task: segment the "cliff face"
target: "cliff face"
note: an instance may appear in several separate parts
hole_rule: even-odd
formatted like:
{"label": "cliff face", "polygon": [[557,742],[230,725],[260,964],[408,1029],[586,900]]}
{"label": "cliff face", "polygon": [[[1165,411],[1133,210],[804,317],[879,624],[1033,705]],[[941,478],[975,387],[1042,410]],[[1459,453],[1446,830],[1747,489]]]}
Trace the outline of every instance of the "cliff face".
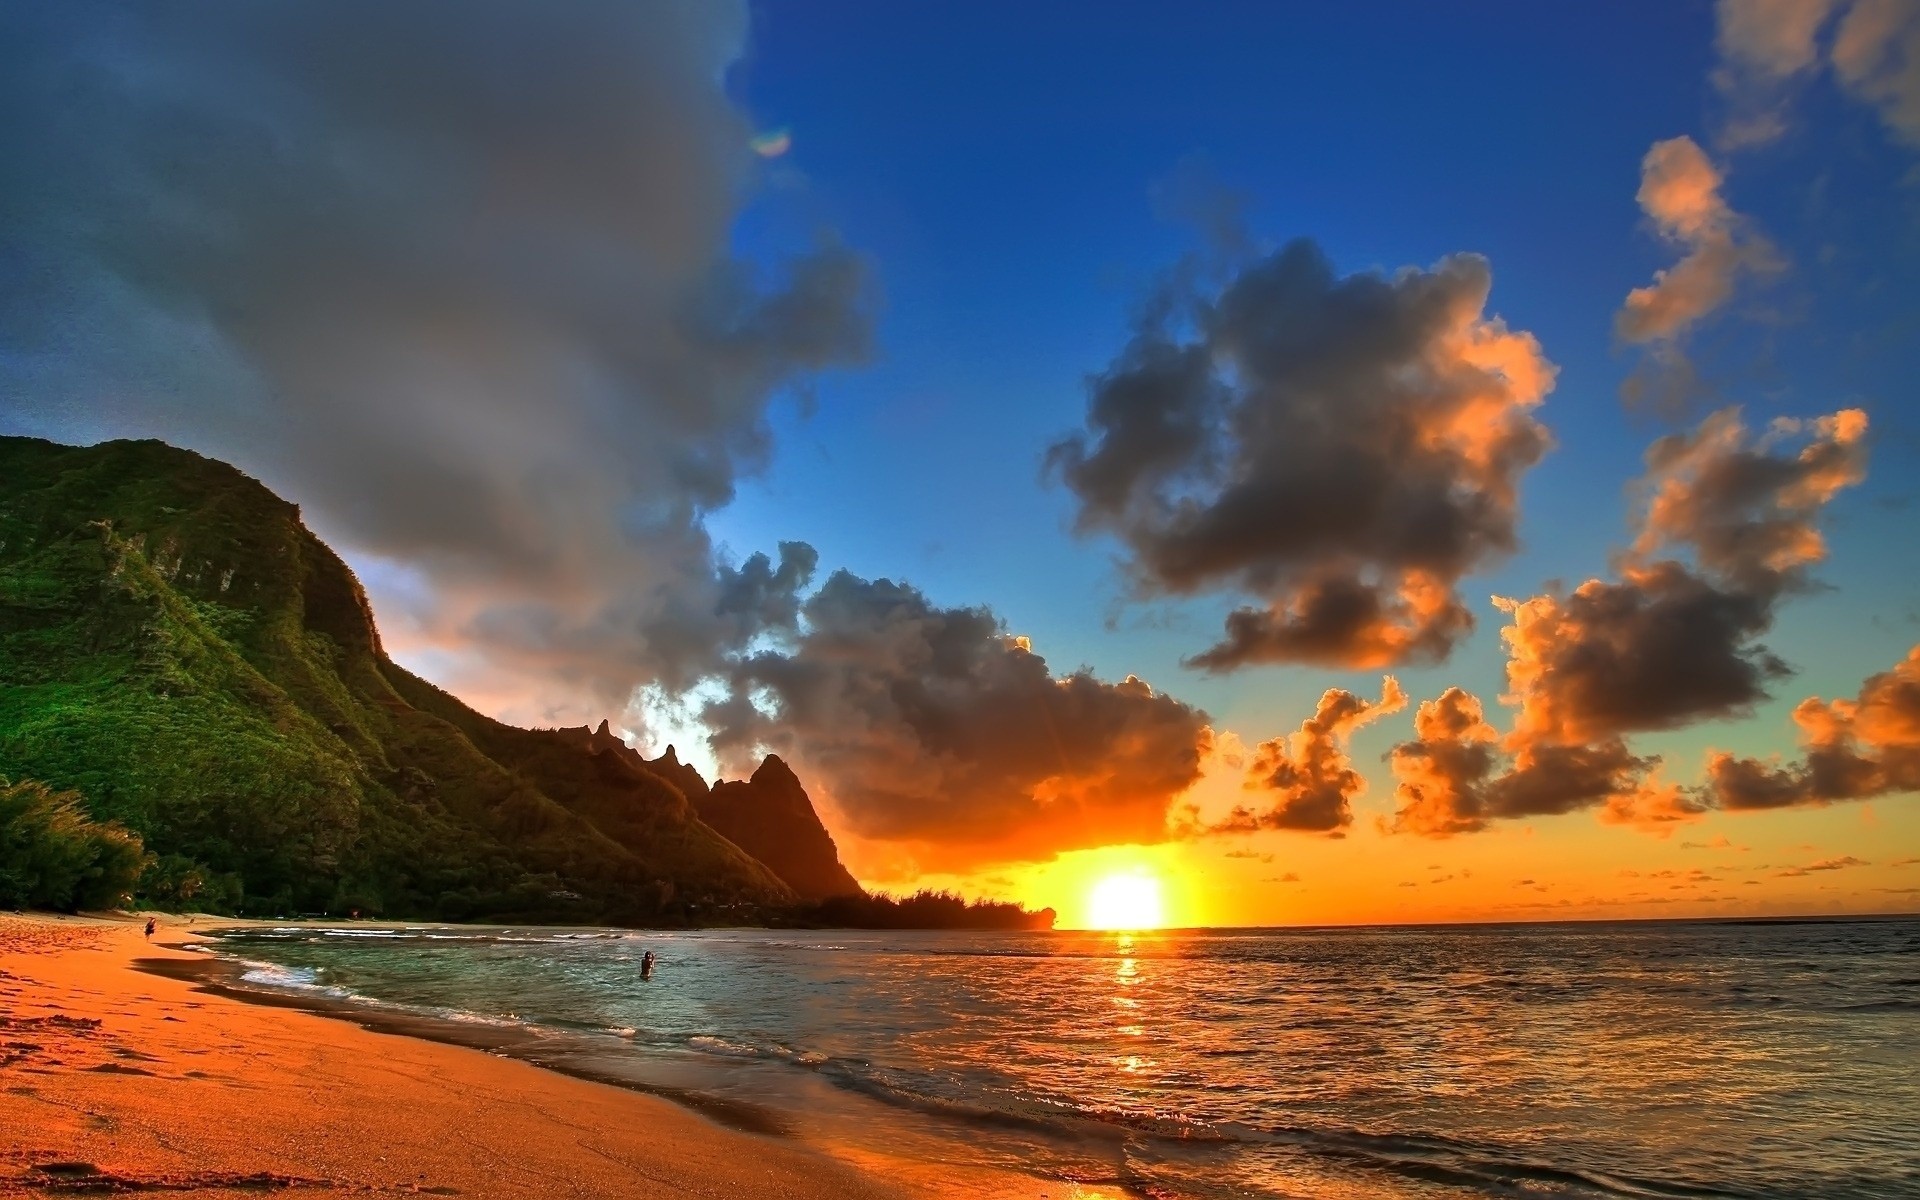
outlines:
{"label": "cliff face", "polygon": [[835,897],[863,895],[863,890],[838,859],[837,848],[796,776],[781,758],[770,754],[749,780],[716,783],[696,807],[700,817],[708,825],[773,870],[803,900],[817,901]]}
{"label": "cliff face", "polygon": [[230,466],[150,440],[81,448],[0,436],[0,776],[80,791],[97,817],[122,820],[159,856],[141,889],[151,899],[267,913],[359,911],[404,916],[639,922],[743,915],[794,899],[775,873],[701,822],[685,794],[607,732],[517,729],[486,718],[387,658],[360,585],[345,564],[300,523],[298,509]]}

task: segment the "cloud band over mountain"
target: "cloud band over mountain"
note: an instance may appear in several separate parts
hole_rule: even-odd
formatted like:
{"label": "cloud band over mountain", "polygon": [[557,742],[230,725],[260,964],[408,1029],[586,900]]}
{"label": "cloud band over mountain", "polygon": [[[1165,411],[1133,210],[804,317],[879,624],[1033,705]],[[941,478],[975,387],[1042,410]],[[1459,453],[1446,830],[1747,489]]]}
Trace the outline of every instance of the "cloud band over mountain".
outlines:
{"label": "cloud band over mountain", "polygon": [[721,85],[746,36],[744,5],[584,3],[557,6],[532,22],[512,3],[238,2],[161,6],[82,0],[10,7],[0,17],[1,252],[10,280],[0,292],[0,373],[19,422],[65,435],[153,435],[246,463],[304,504],[318,528],[351,548],[400,638],[495,708],[556,720],[621,709],[640,681],[690,682],[749,633],[703,522],[769,454],[768,406],[807,375],[867,356],[873,282],[861,258],[827,240],[767,269],[733,256],[730,229],[756,182],[750,123]]}

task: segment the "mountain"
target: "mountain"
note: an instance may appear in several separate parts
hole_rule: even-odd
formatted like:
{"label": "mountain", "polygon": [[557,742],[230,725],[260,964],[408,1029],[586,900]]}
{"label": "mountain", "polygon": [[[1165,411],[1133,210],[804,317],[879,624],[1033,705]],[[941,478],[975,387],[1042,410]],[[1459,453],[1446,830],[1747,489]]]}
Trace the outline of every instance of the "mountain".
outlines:
{"label": "mountain", "polygon": [[778,755],[768,755],[749,780],[717,782],[695,806],[704,822],[774,871],[804,901],[863,895],[861,886],[839,861],[837,848],[797,777]]}
{"label": "mountain", "polygon": [[299,509],[232,467],[155,441],[118,441],[80,449],[28,438],[0,437],[0,777],[79,792],[95,819],[120,821],[156,856],[139,885],[144,899],[263,914],[364,912],[394,916],[634,923],[749,918],[794,904],[794,889],[703,820],[673,771],[658,771],[605,731],[517,729],[486,717],[394,663],[384,652],[363,591],[349,568],[301,523]]}
{"label": "mountain", "polygon": [[836,846],[795,773],[776,755],[768,755],[750,779],[718,782],[710,787],[694,767],[679,760],[672,745],[657,759],[647,760],[624,742],[604,719],[596,729],[584,726],[556,731],[563,739],[590,755],[605,755],[671,783],[690,802],[701,821],[773,871],[803,902],[864,895],[864,889],[839,860]]}

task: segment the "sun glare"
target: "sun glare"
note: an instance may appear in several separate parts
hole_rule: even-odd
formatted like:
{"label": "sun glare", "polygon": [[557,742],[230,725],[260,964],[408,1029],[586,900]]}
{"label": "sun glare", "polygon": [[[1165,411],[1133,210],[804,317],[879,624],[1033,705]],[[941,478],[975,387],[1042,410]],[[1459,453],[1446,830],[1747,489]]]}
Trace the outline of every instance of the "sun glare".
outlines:
{"label": "sun glare", "polygon": [[1138,930],[1159,928],[1164,922],[1161,885],[1157,876],[1141,873],[1112,874],[1100,880],[1087,896],[1090,927],[1113,930]]}

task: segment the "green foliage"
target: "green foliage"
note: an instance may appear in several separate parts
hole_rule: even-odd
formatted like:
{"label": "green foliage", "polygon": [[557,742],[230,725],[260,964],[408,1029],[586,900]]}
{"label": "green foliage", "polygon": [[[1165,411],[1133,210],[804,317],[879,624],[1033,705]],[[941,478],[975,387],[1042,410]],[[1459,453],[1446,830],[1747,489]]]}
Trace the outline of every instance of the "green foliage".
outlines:
{"label": "green foliage", "polygon": [[1051,908],[1032,912],[1014,903],[981,899],[970,902],[954,892],[925,890],[899,898],[883,893],[832,897],[799,911],[804,922],[823,926],[899,930],[1051,930],[1056,916]]}
{"label": "green foliage", "polygon": [[140,838],[115,822],[99,823],[90,817],[74,793],[56,792],[35,781],[9,783],[0,778],[0,907],[73,911],[117,906],[129,899],[147,859]]}
{"label": "green foliage", "polygon": [[362,591],[348,568],[300,523],[298,510],[233,468],[156,442],[114,442],[84,449],[0,436],[0,773],[81,793],[84,814],[138,833],[154,856],[134,870],[139,898],[156,906],[273,915],[312,913],[513,920],[650,922],[747,917],[792,898],[765,869],[699,823],[671,785],[618,763],[599,761],[555,732],[515,730],[491,721],[407,673],[384,655]]}

